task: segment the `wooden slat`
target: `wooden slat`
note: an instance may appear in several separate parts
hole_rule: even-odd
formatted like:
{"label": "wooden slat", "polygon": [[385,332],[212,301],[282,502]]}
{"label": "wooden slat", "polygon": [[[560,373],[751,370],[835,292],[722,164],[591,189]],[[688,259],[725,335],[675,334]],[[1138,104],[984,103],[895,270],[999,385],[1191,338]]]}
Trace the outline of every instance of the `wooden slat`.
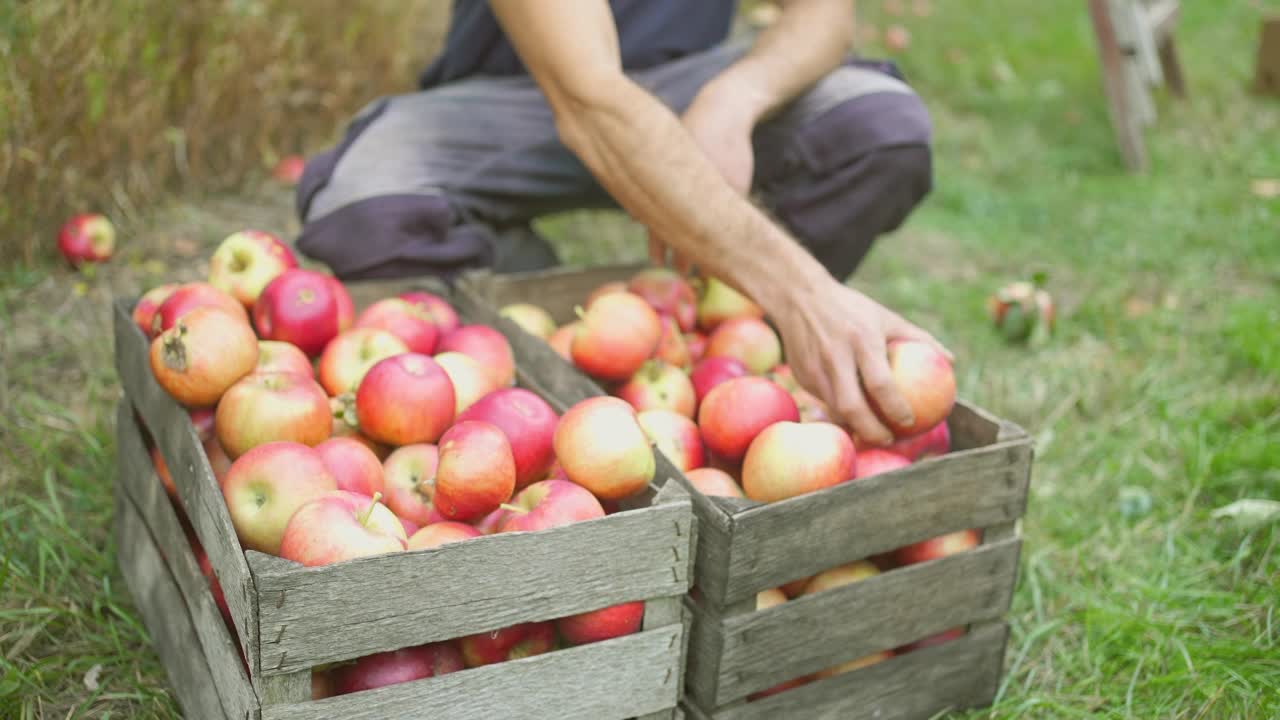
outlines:
{"label": "wooden slat", "polygon": [[723,650],[720,660],[715,707],[798,677],[971,623],[999,618],[1007,612],[1014,588],[1020,540],[1011,539],[926,563],[897,569],[859,582],[790,601],[776,607],[724,619],[718,629],[723,635]]}
{"label": "wooden slat", "polygon": [[1002,421],[989,412],[973,404],[958,400],[947,420],[951,441],[951,450],[955,452],[988,446],[997,443]]}
{"label": "wooden slat", "polygon": [[783,692],[773,696],[702,716],[716,720],[775,720],[780,717],[808,720],[920,720],[937,717],[948,711],[985,706],[994,698],[1001,677],[1003,651],[1008,633],[1007,626],[1002,624],[971,632],[964,637],[936,646],[917,650],[865,668]]}
{"label": "wooden slat", "polygon": [[243,666],[237,645],[228,631],[211,593],[209,585],[199,567],[169,498],[154,470],[127,400],[121,400],[117,412],[118,486],[133,503],[150,532],[192,620],[199,641],[198,646],[214,679],[214,686],[228,716],[241,719],[251,717],[258,707],[257,696]]}
{"label": "wooden slat", "polygon": [[316,568],[257,562],[258,554],[251,556],[260,599],[261,649],[264,675],[286,674],[323,663],[495,629],[522,622],[546,620],[623,602],[677,595],[687,592],[692,515],[688,501],[679,501],[535,533],[499,534],[433,549],[367,558]]}
{"label": "wooden slat", "polygon": [[647,262],[595,267],[563,267],[550,270],[522,273],[500,274],[481,272],[465,276],[459,283],[460,294],[469,293],[481,298],[496,309],[515,302],[533,302],[549,312],[557,323],[562,324],[575,320],[575,307],[583,305],[591,291],[608,282],[627,281],[637,272],[647,266]]}
{"label": "wooden slat", "polygon": [[620,720],[674,707],[678,699],[677,671],[680,629],[678,625],[532,657],[314,702],[263,707],[263,720],[396,720],[414,718],[438,720],[478,720],[484,718],[520,718],[524,720]]}
{"label": "wooden slat", "polygon": [[237,538],[219,486],[208,463],[198,436],[186,410],[180,406],[159,386],[150,370],[147,341],[132,320],[130,304],[123,300],[116,300],[114,310],[116,368],[125,393],[142,418],[160,449],[178,492],[183,507],[221,583],[242,647],[252,667],[257,657],[258,621],[252,581],[247,563]]}
{"label": "wooden slat", "polygon": [[181,595],[138,511],[119,487],[116,491],[116,504],[114,528],[117,550],[117,558],[123,577],[168,677],[171,690],[181,706],[185,717],[195,720],[244,720],[224,714],[213,677],[203,653],[192,651],[200,642]]}

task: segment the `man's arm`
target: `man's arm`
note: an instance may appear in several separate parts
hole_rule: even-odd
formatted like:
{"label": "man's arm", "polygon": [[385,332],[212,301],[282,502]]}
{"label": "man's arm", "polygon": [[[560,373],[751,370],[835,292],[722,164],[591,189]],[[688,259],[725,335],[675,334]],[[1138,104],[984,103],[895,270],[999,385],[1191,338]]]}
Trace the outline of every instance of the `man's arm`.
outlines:
{"label": "man's arm", "polygon": [[813,257],[729,185],[705,156],[674,114],[622,73],[615,26],[606,0],[490,0],[496,16],[552,108],[560,137],[624,209],[701,267],[757,300],[778,325],[798,379],[830,404],[833,410],[868,442],[888,442],[893,437],[871,411],[859,387],[859,376],[882,410],[904,424],[912,413],[894,386],[885,355],[886,337],[929,336],[868,298],[837,283]]}

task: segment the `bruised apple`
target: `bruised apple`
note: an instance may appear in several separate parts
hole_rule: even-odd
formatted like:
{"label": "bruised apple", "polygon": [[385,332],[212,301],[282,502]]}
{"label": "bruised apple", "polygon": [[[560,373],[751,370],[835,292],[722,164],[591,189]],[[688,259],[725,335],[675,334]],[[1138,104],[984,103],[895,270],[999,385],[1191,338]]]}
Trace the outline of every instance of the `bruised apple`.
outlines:
{"label": "bruised apple", "polygon": [[[577,403],[565,413],[555,431],[553,440],[556,457],[570,480],[586,488],[602,500],[616,500],[631,496],[645,488],[653,478],[655,470],[655,458],[648,439],[638,421],[635,410],[624,401],[611,397],[594,397]],[[615,296],[607,295],[600,302]]]}
{"label": "bruised apple", "polygon": [[159,385],[178,402],[189,407],[205,407],[214,405],[227,389],[252,371],[256,364],[259,350],[253,331],[243,320],[216,307],[199,307],[182,316],[174,325],[157,336],[151,343],[149,360],[152,371]]}
{"label": "bruised apple", "polygon": [[795,424],[799,419],[798,409],[790,394],[776,384],[761,377],[748,376],[728,380],[714,387],[705,397],[698,412],[698,423],[705,447],[728,461],[737,461],[745,456],[750,445],[764,429],[776,423],[787,421]]}
{"label": "bruised apple", "polygon": [[623,381],[634,375],[656,350],[662,331],[658,315],[643,299],[629,292],[617,292],[603,295],[591,303],[583,315],[571,345],[571,353],[574,364],[589,374],[604,380]]}
{"label": "bruised apple", "polygon": [[743,464],[743,486],[746,497],[761,502],[774,502],[836,485],[855,478],[855,452],[851,438],[840,427],[829,423],[800,423],[783,421],[765,428],[751,443]]}

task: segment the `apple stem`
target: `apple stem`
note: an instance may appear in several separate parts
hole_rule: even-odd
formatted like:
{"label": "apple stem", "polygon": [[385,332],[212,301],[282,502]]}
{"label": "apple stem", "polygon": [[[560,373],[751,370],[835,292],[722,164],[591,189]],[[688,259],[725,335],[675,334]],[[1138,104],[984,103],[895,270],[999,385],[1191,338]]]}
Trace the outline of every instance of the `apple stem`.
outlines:
{"label": "apple stem", "polygon": [[361,525],[367,527],[371,516],[374,509],[380,501],[383,495],[379,490],[373,496],[370,504],[360,515],[358,519]]}
{"label": "apple stem", "polygon": [[575,315],[580,319],[585,319],[585,312],[584,308],[580,305],[575,305],[574,310]]}
{"label": "apple stem", "polygon": [[516,512],[522,514],[526,514],[530,511],[524,508],[505,503],[501,503],[499,507],[502,509],[512,512]]}

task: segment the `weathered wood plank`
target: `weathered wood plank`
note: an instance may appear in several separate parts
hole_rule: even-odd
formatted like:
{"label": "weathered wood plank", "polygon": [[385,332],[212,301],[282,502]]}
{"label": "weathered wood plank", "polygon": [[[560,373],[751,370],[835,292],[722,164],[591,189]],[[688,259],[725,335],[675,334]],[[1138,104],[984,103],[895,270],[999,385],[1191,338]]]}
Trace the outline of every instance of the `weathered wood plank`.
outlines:
{"label": "weathered wood plank", "polygon": [[220,582],[237,631],[240,644],[252,667],[257,657],[258,623],[251,576],[219,487],[187,411],[175,402],[156,382],[149,365],[147,340],[132,321],[129,302],[116,300],[114,310],[116,367],[124,391],[144,421],[161,451],[178,491],[181,503],[199,539]]}
{"label": "weathered wood plank", "polygon": [[1002,421],[986,410],[962,400],[958,400],[947,420],[953,452],[988,446],[997,443]]}
{"label": "weathered wood plank", "polygon": [[199,567],[171,502],[152,466],[127,399],[121,399],[117,412],[118,486],[133,503],[151,534],[192,620],[199,645],[214,680],[214,686],[228,715],[235,718],[250,718],[258,708],[257,696],[245,671],[237,644],[228,631],[205,578]]}
{"label": "weathered wood plank", "polygon": [[[828,489],[734,514],[725,587],[721,598],[709,591],[710,600],[723,605],[831,567],[950,532],[1013,521],[1024,513],[1031,455],[1029,440],[1006,442],[929,459],[903,469],[844,484]],[[698,580],[700,588],[705,575],[700,565]],[[716,590],[713,584],[703,590]]]}
{"label": "weathered wood plank", "polygon": [[971,632],[963,637],[944,644],[911,652],[874,665],[797,688],[766,698],[702,716],[720,720],[774,720],[778,718],[802,718],[806,720],[919,720],[936,717],[948,711],[985,706],[991,702],[997,690],[1002,670],[1003,649],[1008,633],[1007,626],[1000,624]]}
{"label": "weathered wood plank", "polygon": [[267,676],[261,680],[262,707],[284,705],[307,702],[311,699],[311,684],[312,672],[309,668],[288,674]]}
{"label": "weathered wood plank", "polygon": [[528,658],[319,701],[263,707],[263,720],[384,720],[388,718],[431,718],[435,720],[471,720],[506,717],[528,720],[622,720],[676,706],[680,626],[668,627]]}
{"label": "weathered wood plank", "polygon": [[533,302],[549,312],[557,323],[562,324],[576,320],[575,307],[582,305],[591,291],[608,282],[626,281],[637,272],[647,266],[647,262],[593,267],[566,267],[523,273],[498,274],[487,272],[474,273],[463,277],[458,285],[461,294],[469,293],[482,299],[496,309],[515,302]]}
{"label": "weathered wood plank", "polygon": [[166,671],[171,689],[187,718],[214,720],[245,720],[245,718],[224,713],[211,671],[203,653],[192,651],[201,643],[180,593],[138,511],[121,488],[115,494],[116,505],[114,527],[118,561],[123,577],[150,637],[152,645]]}
{"label": "weathered wood plank", "polygon": [[973,622],[1000,618],[1008,609],[1013,592],[1020,541],[1015,538],[923,564],[901,568],[846,586],[799,598],[770,609],[727,618],[718,627],[723,635],[715,707],[785,681]]}
{"label": "weathered wood plank", "polygon": [[367,558],[316,568],[293,566],[283,571],[279,563],[256,563],[257,555],[251,556],[260,599],[261,646],[263,674],[287,674],[318,664],[495,629],[522,622],[545,620],[623,602],[678,595],[688,591],[692,514],[688,501],[679,501],[535,533],[497,534],[434,549]]}

